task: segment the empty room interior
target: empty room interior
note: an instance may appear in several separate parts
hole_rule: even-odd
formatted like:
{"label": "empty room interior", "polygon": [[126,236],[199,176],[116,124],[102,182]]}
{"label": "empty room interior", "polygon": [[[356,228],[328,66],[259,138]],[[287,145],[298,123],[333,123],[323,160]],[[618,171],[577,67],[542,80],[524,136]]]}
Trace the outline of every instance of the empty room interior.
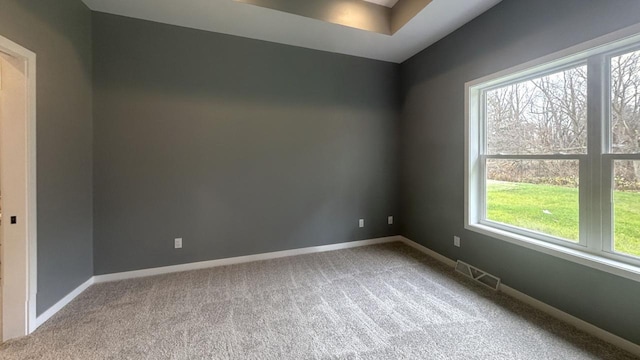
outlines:
{"label": "empty room interior", "polygon": [[0,256],[1,264],[0,359],[640,359],[640,1],[634,0],[83,0],[0,0]]}

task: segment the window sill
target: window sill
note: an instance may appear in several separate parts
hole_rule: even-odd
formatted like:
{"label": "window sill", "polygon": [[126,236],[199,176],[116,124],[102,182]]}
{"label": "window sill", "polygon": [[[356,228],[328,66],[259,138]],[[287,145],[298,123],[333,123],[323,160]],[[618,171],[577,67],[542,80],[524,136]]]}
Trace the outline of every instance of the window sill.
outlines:
{"label": "window sill", "polygon": [[639,282],[640,282],[640,267],[604,257],[584,251],[577,250],[546,242],[525,236],[498,229],[488,226],[480,224],[466,224],[465,227],[468,230],[521,246],[583,265]]}

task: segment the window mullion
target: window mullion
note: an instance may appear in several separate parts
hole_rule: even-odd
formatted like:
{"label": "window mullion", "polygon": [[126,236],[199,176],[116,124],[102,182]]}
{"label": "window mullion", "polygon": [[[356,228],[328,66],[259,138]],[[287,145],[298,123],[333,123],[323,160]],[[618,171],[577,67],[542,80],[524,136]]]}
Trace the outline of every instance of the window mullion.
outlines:
{"label": "window mullion", "polygon": [[506,155],[500,154],[498,155],[483,155],[482,157],[485,159],[521,160],[579,160],[583,161],[587,160],[587,155],[581,154],[553,154],[545,155],[547,154],[535,155]]}
{"label": "window mullion", "polygon": [[603,241],[603,236],[606,232],[603,226],[605,222],[603,215],[604,204],[607,182],[602,170],[603,161],[602,154],[606,141],[607,133],[605,125],[609,87],[607,79],[608,69],[605,55],[596,55],[588,59],[588,80],[587,99],[588,103],[587,126],[587,138],[588,144],[587,159],[585,163],[581,165],[581,179],[584,173],[584,181],[581,180],[580,196],[580,219],[581,241],[585,241],[587,248],[594,252],[601,252],[606,245]]}

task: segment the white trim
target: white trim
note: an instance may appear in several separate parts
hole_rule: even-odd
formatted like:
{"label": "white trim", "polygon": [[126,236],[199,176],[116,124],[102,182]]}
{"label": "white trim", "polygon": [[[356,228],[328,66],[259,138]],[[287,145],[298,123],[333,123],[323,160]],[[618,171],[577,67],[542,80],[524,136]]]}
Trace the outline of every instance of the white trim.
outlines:
{"label": "white trim", "polygon": [[450,267],[455,268],[456,264],[456,261],[452,260],[430,249],[411,240],[403,236],[400,236],[400,241],[405,244],[416,249],[445,264]]}
{"label": "white trim", "polygon": [[109,282],[186,271],[258,261],[313,253],[317,253],[386,243],[402,241],[399,236],[387,237],[334,244],[281,251],[229,258],[154,268],[125,272],[93,276],[39,316],[35,320],[33,328],[31,332],[43,324],[93,284]]}
{"label": "white trim", "polygon": [[530,61],[466,83],[466,87],[474,87],[480,84],[487,84],[487,86],[493,86],[492,81],[498,83],[507,83],[525,77],[531,73],[537,73],[546,69],[552,69],[558,67],[558,62],[563,62],[567,64],[598,54],[610,51],[617,48],[632,44],[640,40],[640,24],[636,24],[628,27],[582,43],[568,48]]}
{"label": "white trim", "polygon": [[500,284],[500,291],[507,295],[531,306],[559,320],[569,324],[587,333],[596,337],[617,347],[627,351],[637,356],[640,356],[640,345],[634,343],[609,332],[565,312],[536,299],[525,294],[506,285]]}
{"label": "white trim", "polygon": [[480,224],[473,224],[465,226],[465,228],[472,231],[533,250],[576,263],[632,280],[640,282],[640,267],[590,253],[584,250],[578,250],[565,246],[555,244],[511,232]]}
{"label": "white trim", "polygon": [[37,284],[37,174],[37,125],[36,114],[37,104],[36,95],[37,91],[36,80],[36,53],[29,52],[30,53],[27,63],[28,119],[27,130],[27,155],[28,159],[27,170],[27,228],[29,252],[29,293],[28,306],[29,310],[28,319],[29,334],[35,330],[35,326],[37,313],[36,306],[38,285]]}
{"label": "white trim", "polygon": [[[222,259],[126,272],[94,276],[78,287],[42,314],[36,320],[36,328],[40,326],[93,284],[165,274],[186,271],[265,260],[314,253],[346,249],[392,242],[401,242],[422,252],[452,268],[456,266],[456,262],[403,236],[392,236],[388,237],[297,249]],[[499,289],[507,295],[523,302],[600,339],[632,353],[640,356],[640,346],[604,330],[522,293],[501,283]]]}
{"label": "white trim", "polygon": [[265,260],[315,253],[345,249],[392,242],[401,241],[398,236],[387,237],[334,244],[296,249],[273,252],[251,255],[220,259],[161,267],[109,274],[99,275],[94,276],[95,283],[109,282],[128,279],[152,276],[171,273],[195,270]]}
{"label": "white trim", "polygon": [[86,281],[64,297],[40,315],[36,319],[33,331],[36,329],[52,317],[63,308],[92,285],[94,284],[94,277],[91,277]]}
{"label": "white trim", "polygon": [[[499,290],[505,294],[545,313],[557,319],[573,326],[593,336],[631,353],[640,357],[640,345],[636,344],[567,313],[552,306],[527,295],[500,282]],[[401,235],[400,241],[428,255],[450,267],[455,268],[456,262]]]}
{"label": "white trim", "polygon": [[27,284],[28,294],[25,300],[26,308],[25,320],[27,333],[23,335],[33,332],[36,327],[37,264],[37,195],[36,132],[36,93],[36,54],[7,38],[0,35],[0,50],[16,58],[24,60],[26,65],[27,89],[27,122],[26,126],[27,168],[27,182],[26,217],[23,221],[26,221],[27,261]]}

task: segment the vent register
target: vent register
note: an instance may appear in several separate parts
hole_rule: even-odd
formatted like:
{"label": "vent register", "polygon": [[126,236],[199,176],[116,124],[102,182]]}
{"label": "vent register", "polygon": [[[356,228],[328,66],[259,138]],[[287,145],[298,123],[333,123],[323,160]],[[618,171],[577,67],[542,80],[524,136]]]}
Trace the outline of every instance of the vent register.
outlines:
{"label": "vent register", "polygon": [[456,264],[455,270],[460,273],[487,287],[497,291],[499,288],[501,280],[499,278],[487,273],[486,272],[464,262],[458,260]]}

